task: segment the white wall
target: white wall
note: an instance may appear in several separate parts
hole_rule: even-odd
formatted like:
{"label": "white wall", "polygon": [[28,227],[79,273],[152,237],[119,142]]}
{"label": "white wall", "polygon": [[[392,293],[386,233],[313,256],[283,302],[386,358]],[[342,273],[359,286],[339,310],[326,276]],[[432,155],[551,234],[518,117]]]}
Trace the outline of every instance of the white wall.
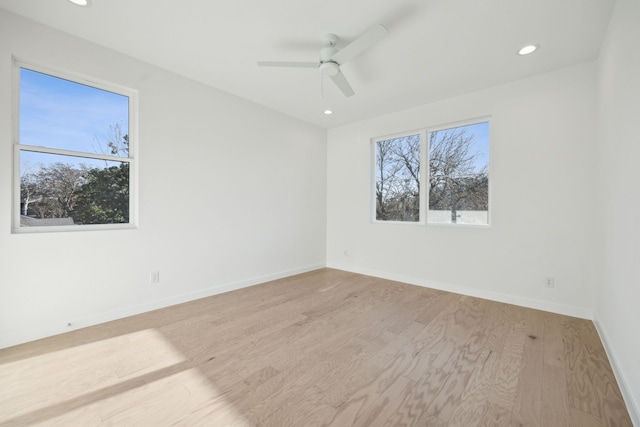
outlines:
{"label": "white wall", "polygon": [[[330,130],[328,136],[328,187],[327,262],[328,266],[574,315],[591,318],[594,306],[593,227],[596,148],[596,63],[582,65],[341,127]],[[370,222],[371,164],[370,138],[431,126],[436,126],[491,114],[490,135],[490,228],[384,224]],[[555,277],[555,289],[544,288],[544,277]]]}
{"label": "white wall", "polygon": [[[325,261],[326,187],[326,131],[108,50],[0,11],[0,244],[0,347],[68,330],[67,321],[78,327],[323,266]],[[11,55],[122,85],[139,90],[139,226],[138,230],[76,232],[14,235],[10,233],[12,184],[11,97]],[[159,269],[161,281],[157,286],[149,284],[149,272]]]}
{"label": "white wall", "polygon": [[600,70],[599,77],[599,188],[598,199],[600,210],[598,243],[600,266],[597,284],[596,321],[615,367],[629,408],[632,412],[636,425],[640,426],[640,339],[637,334],[640,323],[640,131],[640,53],[637,44],[640,39],[640,3],[636,0],[618,0],[610,24],[599,60]]}

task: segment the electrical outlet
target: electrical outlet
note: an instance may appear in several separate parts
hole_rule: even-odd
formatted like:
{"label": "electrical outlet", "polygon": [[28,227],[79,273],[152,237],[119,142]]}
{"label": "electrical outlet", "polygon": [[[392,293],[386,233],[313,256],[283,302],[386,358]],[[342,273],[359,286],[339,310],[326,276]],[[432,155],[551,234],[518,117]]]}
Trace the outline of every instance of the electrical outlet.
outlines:
{"label": "electrical outlet", "polygon": [[151,284],[155,284],[160,282],[160,272],[158,271],[152,271],[150,274],[150,282]]}
{"label": "electrical outlet", "polygon": [[554,288],[555,286],[555,278],[553,277],[549,277],[545,278],[545,287],[550,288]]}

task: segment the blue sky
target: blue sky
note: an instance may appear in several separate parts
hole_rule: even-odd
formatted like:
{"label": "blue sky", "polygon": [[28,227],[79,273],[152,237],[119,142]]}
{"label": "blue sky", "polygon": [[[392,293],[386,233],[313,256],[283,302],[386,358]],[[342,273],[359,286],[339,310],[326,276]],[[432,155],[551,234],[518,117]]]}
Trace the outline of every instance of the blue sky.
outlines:
{"label": "blue sky", "polygon": [[[456,127],[439,129],[436,131],[430,131],[429,133],[434,132],[447,131],[452,129],[465,128],[465,135],[473,138],[469,154],[475,155],[474,166],[475,172],[480,172],[484,170],[488,171],[489,159],[489,121]],[[387,141],[395,141],[394,143],[405,141],[412,137],[418,136],[416,135],[408,135],[397,138],[393,138]],[[395,163],[390,163],[388,167],[395,167]],[[376,179],[378,179],[379,172],[376,168]],[[404,169],[402,173],[406,172]]]}
{"label": "blue sky", "polygon": [[[90,153],[108,153],[106,146],[110,133],[110,127],[120,124],[123,135],[128,134],[128,97],[22,68],[20,74],[20,143],[26,145],[41,146]],[[36,156],[23,151],[21,162],[42,163],[47,157],[42,155]],[[62,156],[52,156],[51,161],[61,161]]]}
{"label": "blue sky", "polygon": [[465,128],[465,136],[472,136],[473,140],[470,149],[470,154],[474,154],[476,157],[474,163],[475,172],[479,172],[488,166],[489,162],[489,122],[480,122],[478,123],[449,128],[439,129],[437,131],[445,131],[451,129]]}
{"label": "blue sky", "polygon": [[477,157],[475,163],[477,169],[482,169],[483,165],[488,165],[489,159],[489,122],[483,122],[466,126],[468,133],[474,136],[473,145],[477,153]]}

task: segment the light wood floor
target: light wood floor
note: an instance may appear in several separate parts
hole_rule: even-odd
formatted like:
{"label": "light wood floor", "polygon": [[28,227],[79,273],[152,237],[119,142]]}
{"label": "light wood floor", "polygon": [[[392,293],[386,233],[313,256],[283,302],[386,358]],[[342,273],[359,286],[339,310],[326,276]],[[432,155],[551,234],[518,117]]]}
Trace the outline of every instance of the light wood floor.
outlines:
{"label": "light wood floor", "polygon": [[325,269],[25,344],[0,351],[0,425],[137,426],[419,426],[632,426],[597,332],[589,321],[329,269]]}

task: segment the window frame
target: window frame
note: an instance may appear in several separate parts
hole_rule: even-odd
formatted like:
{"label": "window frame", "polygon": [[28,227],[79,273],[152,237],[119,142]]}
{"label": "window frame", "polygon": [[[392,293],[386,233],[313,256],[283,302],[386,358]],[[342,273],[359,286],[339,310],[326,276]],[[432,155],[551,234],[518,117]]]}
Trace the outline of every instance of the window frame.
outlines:
{"label": "window frame", "polygon": [[[429,222],[428,207],[429,209],[428,191],[426,197],[426,226],[464,228],[490,228],[491,226],[491,175],[491,157],[492,145],[490,136],[491,124],[491,116],[483,116],[474,118],[430,127],[426,129],[427,159],[429,163],[430,142],[429,137],[432,132],[474,125],[482,123],[488,123],[488,133],[489,137],[488,148],[488,158],[487,162],[488,166],[487,175],[488,179],[487,200],[487,224],[444,223]],[[427,181],[430,179],[427,173]]]}
{"label": "window frame", "polygon": [[[371,161],[371,186],[370,190],[371,204],[370,213],[371,211],[371,222],[387,224],[414,225],[424,225],[426,222],[426,216],[427,200],[424,196],[424,191],[427,180],[426,170],[422,167],[427,161],[426,139],[427,135],[426,129],[415,130],[376,137],[370,139]],[[414,135],[419,135],[420,143],[420,152],[419,156],[420,162],[420,174],[419,183],[420,187],[419,196],[419,221],[378,220],[376,215],[377,209],[376,191],[377,175],[377,143],[383,141],[397,139]]]}
{"label": "window frame", "polygon": [[[370,183],[370,222],[377,224],[404,225],[417,225],[431,227],[474,228],[491,228],[491,200],[492,186],[491,181],[492,145],[490,136],[491,132],[491,122],[492,116],[487,115],[468,119],[425,127],[417,130],[396,133],[370,138],[371,157],[370,162],[371,172]],[[479,124],[487,122],[489,127],[488,160],[488,168],[487,173],[488,179],[487,202],[487,224],[446,223],[429,222],[429,161],[430,143],[429,139],[430,133],[449,129]],[[420,180],[419,221],[399,221],[377,220],[376,215],[376,187],[377,174],[376,166],[377,156],[376,143],[382,141],[415,135],[420,134]]]}
{"label": "window frame", "polygon": [[[12,108],[12,136],[13,154],[12,165],[13,169],[12,180],[13,197],[11,205],[12,233],[16,234],[52,232],[67,232],[97,230],[111,230],[134,229],[138,227],[138,131],[138,91],[124,86],[53,67],[43,65],[13,57],[12,62],[12,87],[13,91]],[[20,155],[24,151],[39,153],[69,156],[94,160],[103,160],[129,164],[129,223],[59,225],[47,226],[40,225],[25,227],[21,226],[21,202]],[[40,146],[26,145],[20,143],[20,97],[21,93],[20,80],[21,69],[25,69],[93,88],[117,94],[128,98],[128,157],[86,152]]]}

